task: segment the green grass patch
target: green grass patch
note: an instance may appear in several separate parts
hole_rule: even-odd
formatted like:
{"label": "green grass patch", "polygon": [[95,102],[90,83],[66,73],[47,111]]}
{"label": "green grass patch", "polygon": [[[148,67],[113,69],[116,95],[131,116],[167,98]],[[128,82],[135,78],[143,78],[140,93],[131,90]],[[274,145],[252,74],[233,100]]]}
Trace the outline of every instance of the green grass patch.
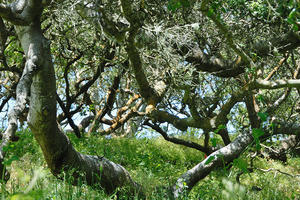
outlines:
{"label": "green grass patch", "polygon": [[[161,138],[141,139],[114,138],[110,139],[95,136],[79,139],[70,134],[71,141],[77,150],[83,153],[104,156],[109,159],[124,166],[136,181],[143,185],[146,192],[147,199],[168,199],[167,193],[169,186],[173,184],[180,175],[204,159],[204,155],[196,150],[169,143]],[[10,145],[6,160],[11,177],[7,184],[1,184],[0,193],[0,199],[24,200],[39,199],[67,200],[88,199],[117,199],[115,194],[109,196],[100,190],[95,190],[84,184],[77,186],[73,186],[69,184],[68,180],[58,180],[50,173],[45,162],[41,151],[37,143],[29,131],[18,133],[20,140]],[[229,170],[217,169],[199,183],[185,199],[256,199],[297,199],[300,195],[300,179],[295,177],[291,177],[275,171],[263,172],[256,170],[252,173],[248,174],[243,174],[240,178],[241,184],[236,183],[236,176],[241,170],[234,167]],[[268,169],[273,168],[291,174],[300,174],[300,158],[290,158],[287,165],[275,161],[257,158],[254,164],[257,168]],[[262,189],[261,191],[252,191],[253,187],[258,187]],[[120,199],[127,199],[127,197],[123,197]],[[243,159],[247,160],[247,156]]]}

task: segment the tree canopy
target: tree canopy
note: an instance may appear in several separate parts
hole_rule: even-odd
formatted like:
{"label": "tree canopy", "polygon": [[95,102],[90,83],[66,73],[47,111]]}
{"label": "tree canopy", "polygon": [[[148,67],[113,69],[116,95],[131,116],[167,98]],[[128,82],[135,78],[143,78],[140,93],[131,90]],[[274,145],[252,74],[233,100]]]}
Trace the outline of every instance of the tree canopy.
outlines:
{"label": "tree canopy", "polygon": [[[173,197],[178,198],[218,167],[234,165],[247,170],[243,162],[238,159],[241,154],[253,152],[260,154],[266,153],[272,158],[286,162],[288,153],[294,152],[299,155],[300,126],[299,122],[300,68],[300,26],[299,1],[255,0],[251,1],[239,0],[214,1],[204,0],[170,0],[166,1],[126,0],[49,1],[25,0],[12,1],[4,0],[0,2],[0,115],[3,119],[2,128],[2,142],[0,148],[0,162],[4,159],[7,145],[16,138],[15,133],[18,127],[17,120],[24,127],[29,127],[40,145],[49,168],[54,175],[61,178],[61,172],[66,171],[75,177],[73,185],[78,177],[83,177],[90,186],[99,183],[106,192],[110,193],[119,187],[128,186],[130,192],[139,192],[142,188],[130,176],[125,168],[103,157],[86,155],[77,152],[64,132],[71,131],[79,138],[93,135],[104,136],[108,141],[110,137],[140,137],[143,133],[149,136],[152,130],[159,134],[167,141],[195,149],[206,155],[206,158],[180,176],[170,189]],[[5,165],[0,164],[3,179],[8,179],[8,173],[5,169]],[[101,174],[100,179],[94,177]]]}

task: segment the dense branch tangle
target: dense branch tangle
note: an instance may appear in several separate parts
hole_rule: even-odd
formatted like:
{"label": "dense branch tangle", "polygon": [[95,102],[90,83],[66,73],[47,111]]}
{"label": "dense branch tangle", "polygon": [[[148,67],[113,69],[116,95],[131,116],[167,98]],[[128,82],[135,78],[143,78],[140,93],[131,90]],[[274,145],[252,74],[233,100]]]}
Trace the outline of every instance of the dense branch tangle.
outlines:
{"label": "dense branch tangle", "polygon": [[[9,122],[1,144],[1,160],[5,154],[3,149],[12,139],[17,128],[17,119],[29,104],[28,124],[42,149],[46,161],[52,173],[61,178],[61,171],[73,172],[74,184],[81,178],[91,185],[100,184],[107,193],[114,192],[118,187],[129,186],[131,194],[140,189],[123,167],[99,156],[83,155],[76,151],[67,137],[59,127],[65,123],[69,124],[77,136],[104,135],[127,136],[121,133],[125,126],[130,127],[129,119],[139,119],[136,123],[139,128],[150,127],[159,133],[167,141],[193,148],[205,153],[208,157],[180,176],[172,186],[172,194],[175,198],[189,191],[215,168],[231,162],[253,143],[253,130],[262,129],[265,133],[265,139],[273,136],[263,124],[262,113],[267,111],[270,118],[280,116],[290,122],[297,119],[295,109],[287,109],[286,101],[296,101],[299,94],[295,93],[292,88],[299,89],[300,84],[296,59],[299,63],[299,34],[289,30],[289,25],[281,24],[284,28],[278,28],[276,23],[270,37],[275,39],[277,34],[283,37],[264,42],[267,51],[263,52],[256,44],[256,39],[268,36],[260,31],[259,24],[255,20],[240,24],[248,19],[233,21],[245,17],[234,12],[224,13],[216,8],[213,1],[192,2],[189,8],[175,14],[165,10],[167,1],[156,1],[159,6],[153,6],[151,2],[134,0],[79,2],[52,2],[49,6],[48,16],[42,12],[44,8],[50,1],[45,4],[35,0],[20,0],[8,5],[0,4],[1,56],[5,55],[8,32],[2,20],[15,26],[16,34],[25,53],[25,66],[12,66],[2,58],[0,72],[4,71],[20,73],[20,68],[24,69],[16,90],[16,104],[9,116]],[[204,138],[189,141],[170,135],[176,129],[183,135],[190,129],[195,128],[202,131]],[[223,142],[216,148],[211,145],[211,135],[219,135]],[[83,120],[78,126],[74,117],[80,113]],[[230,10],[232,5],[225,1],[220,4]],[[291,134],[287,128],[283,130],[274,130],[275,134],[281,132]],[[273,92],[285,87],[286,91],[279,95]],[[46,38],[40,24],[43,18],[42,26],[48,27],[49,31],[45,30]],[[8,100],[3,98],[0,106],[1,110]],[[56,100],[60,107],[58,116],[56,116]],[[54,41],[50,49],[47,37]],[[263,95],[268,96],[268,100],[258,100]],[[171,125],[169,129],[161,129],[165,124]],[[291,112],[289,117],[281,109]],[[296,135],[291,141],[299,140]],[[5,89],[13,89],[13,84]],[[14,96],[12,91],[7,97]],[[88,134],[83,133],[89,127]]]}

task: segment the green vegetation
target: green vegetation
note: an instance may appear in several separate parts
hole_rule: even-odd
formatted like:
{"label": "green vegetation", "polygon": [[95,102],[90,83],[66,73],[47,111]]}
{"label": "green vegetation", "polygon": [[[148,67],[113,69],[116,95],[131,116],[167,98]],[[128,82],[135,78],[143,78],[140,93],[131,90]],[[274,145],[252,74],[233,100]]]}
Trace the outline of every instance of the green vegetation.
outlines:
{"label": "green vegetation", "polygon": [[[94,136],[78,139],[72,134],[69,135],[75,148],[83,153],[104,156],[111,160],[124,166],[130,173],[135,180],[143,185],[146,192],[147,199],[168,199],[168,187],[183,173],[201,161],[205,155],[195,150],[170,143],[161,138],[143,139],[114,138],[110,139]],[[116,193],[109,196],[100,190],[95,190],[84,184],[80,184],[80,186],[72,186],[68,183],[68,179],[59,180],[52,175],[47,167],[40,149],[36,141],[29,131],[19,132],[20,140],[10,145],[9,154],[5,161],[8,166],[11,173],[11,177],[7,185],[1,184],[1,199],[21,200],[44,199],[62,200],[81,199],[117,199]],[[217,169],[199,183],[192,191],[186,199],[280,199],[295,199],[299,198],[300,192],[300,179],[275,171],[263,172],[255,169],[253,173],[244,174],[240,176],[240,184],[237,183],[236,176],[242,171],[235,166],[228,170],[222,169]],[[289,174],[295,175],[300,173],[300,158],[290,157],[286,165],[280,162],[256,157],[254,160],[254,167],[262,169],[276,169]],[[249,162],[249,157],[243,156],[240,158]],[[261,188],[261,191],[254,191],[255,188]],[[119,199],[127,199],[125,196]]]}

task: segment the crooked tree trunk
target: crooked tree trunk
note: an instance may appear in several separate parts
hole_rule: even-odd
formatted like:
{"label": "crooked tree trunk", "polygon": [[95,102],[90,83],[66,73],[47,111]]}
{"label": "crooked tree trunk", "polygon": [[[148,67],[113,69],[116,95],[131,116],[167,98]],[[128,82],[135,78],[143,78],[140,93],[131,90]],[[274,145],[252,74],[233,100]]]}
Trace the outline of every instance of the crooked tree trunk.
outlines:
{"label": "crooked tree trunk", "polygon": [[242,134],[237,137],[233,142],[213,153],[211,155],[188,171],[181,176],[172,187],[172,196],[175,198],[179,198],[183,194],[190,191],[200,180],[204,178],[212,171],[217,167],[223,167],[227,162],[231,161],[239,156],[242,152],[253,140],[251,133]]}
{"label": "crooked tree trunk", "polygon": [[[248,133],[244,133],[237,136],[235,140],[226,146],[211,154],[204,160],[185,173],[177,180],[172,189],[172,194],[175,199],[179,197],[186,192],[189,192],[194,186],[196,184],[202,179],[206,177],[214,168],[219,167],[225,166],[229,162],[233,161],[234,159],[239,157],[242,152],[246,149],[246,147],[252,143],[254,139],[250,130]],[[252,99],[250,99],[254,97],[252,96],[247,96],[245,100],[248,113],[252,128],[258,128],[260,124],[254,106]]]}
{"label": "crooked tree trunk", "polygon": [[46,161],[53,174],[59,176],[62,171],[67,171],[67,173],[72,173],[75,184],[80,179],[91,185],[99,184],[106,192],[111,193],[118,187],[126,186],[130,187],[131,191],[138,189],[137,184],[132,181],[128,172],[123,167],[104,158],[100,158],[96,156],[82,155],[74,149],[66,135],[60,130],[56,121],[56,92],[54,71],[48,42],[43,36],[38,21],[29,27],[23,27],[18,32],[24,50],[30,54],[31,48],[35,48],[33,51],[33,55],[29,55],[29,60],[31,56],[37,56],[38,60],[37,64],[39,68],[36,74],[34,75],[31,87],[30,106],[28,123],[36,139],[41,147]]}
{"label": "crooked tree trunk", "polygon": [[[2,142],[1,147],[7,144],[16,131],[18,114],[25,108],[26,101],[29,99],[30,108],[27,121],[33,133],[41,148],[48,166],[53,174],[62,179],[61,173],[64,172],[71,178],[73,184],[80,182],[85,182],[90,185],[99,186],[108,193],[114,192],[119,187],[127,187],[130,193],[138,192],[139,187],[131,178],[128,172],[120,165],[114,163],[103,157],[84,155],[76,151],[71,144],[68,138],[59,127],[56,120],[56,91],[55,74],[50,51],[49,42],[43,35],[40,25],[40,16],[42,12],[42,5],[41,1],[23,1],[25,8],[22,7],[22,16],[16,20],[19,23],[14,23],[14,19],[8,19],[15,24],[20,24],[21,26],[16,25],[15,28],[19,39],[26,56],[26,64],[23,75],[26,79],[20,82],[18,86],[22,90],[17,90],[17,100],[16,105],[22,108],[16,111],[19,107],[14,107],[14,111],[9,122],[13,126],[9,126],[4,135],[6,143]],[[12,11],[11,7],[6,7],[8,12]],[[24,18],[24,21],[18,20]]]}

